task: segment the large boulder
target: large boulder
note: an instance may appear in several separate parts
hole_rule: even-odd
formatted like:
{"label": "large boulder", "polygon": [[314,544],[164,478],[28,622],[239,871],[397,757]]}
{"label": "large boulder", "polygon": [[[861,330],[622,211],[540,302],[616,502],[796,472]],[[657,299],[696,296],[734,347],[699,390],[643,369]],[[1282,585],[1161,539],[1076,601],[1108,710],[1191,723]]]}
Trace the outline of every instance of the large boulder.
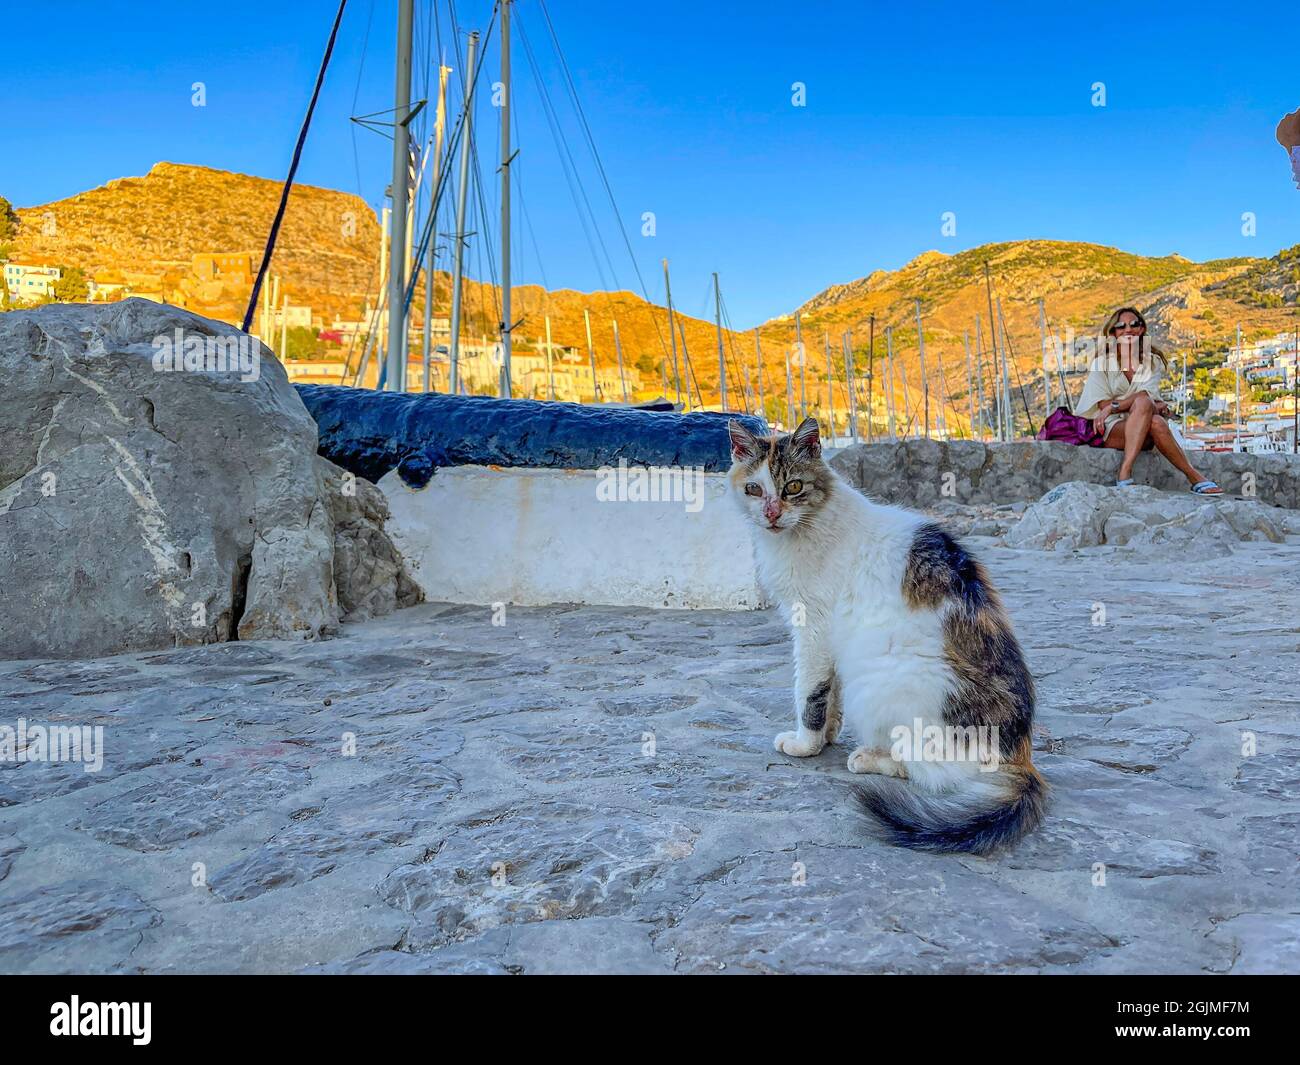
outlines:
{"label": "large boulder", "polygon": [[335,534],[325,474],[316,455],[317,427],[270,351],[234,328],[172,307],[133,299],[102,307],[58,305],[0,315],[0,556],[0,658],[93,656],[132,650],[256,638],[314,638],[334,630],[340,614],[335,588]]}
{"label": "large boulder", "polygon": [[1080,482],[1057,485],[1026,509],[1019,522],[1007,531],[1004,542],[1011,547],[1047,550],[1083,548],[1104,545],[1142,547],[1160,554],[1208,557],[1228,555],[1242,541],[1282,542],[1290,532],[1300,532],[1300,513],[1263,506],[1258,502],[1198,496],[1188,492],[1174,494],[1139,485],[1119,488]]}

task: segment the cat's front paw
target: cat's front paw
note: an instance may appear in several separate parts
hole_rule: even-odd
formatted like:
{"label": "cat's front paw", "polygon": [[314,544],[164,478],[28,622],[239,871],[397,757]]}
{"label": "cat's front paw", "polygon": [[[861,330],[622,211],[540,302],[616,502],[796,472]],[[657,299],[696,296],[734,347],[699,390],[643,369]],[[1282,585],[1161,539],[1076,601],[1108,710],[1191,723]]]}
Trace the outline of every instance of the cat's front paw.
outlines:
{"label": "cat's front paw", "polygon": [[799,731],[787,731],[777,735],[774,740],[774,746],[777,751],[795,757],[809,757],[820,752],[822,744],[815,741],[811,741],[801,738]]}

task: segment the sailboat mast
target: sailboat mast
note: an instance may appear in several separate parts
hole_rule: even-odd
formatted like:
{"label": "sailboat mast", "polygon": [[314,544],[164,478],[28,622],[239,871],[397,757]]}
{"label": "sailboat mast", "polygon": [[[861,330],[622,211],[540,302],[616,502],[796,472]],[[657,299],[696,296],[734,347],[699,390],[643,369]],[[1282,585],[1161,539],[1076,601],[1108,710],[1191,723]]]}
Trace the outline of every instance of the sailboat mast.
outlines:
{"label": "sailboat mast", "polygon": [[625,374],[618,323],[615,318],[612,324],[619,376],[622,395],[622,399],[625,404],[629,402],[629,398],[626,378]]}
{"label": "sailboat mast", "polygon": [[546,358],[548,393],[548,400],[555,400],[553,367],[553,353],[550,315],[546,315],[545,320],[546,342]]}
{"label": "sailboat mast", "polygon": [[404,391],[406,385],[407,337],[405,309],[406,269],[409,247],[405,239],[409,201],[409,121],[411,94],[412,33],[415,0],[398,0],[398,14],[391,196],[392,208],[388,298],[389,308],[387,366],[387,389],[393,391]]}
{"label": "sailboat mast", "polygon": [[922,383],[924,410],[924,435],[927,440],[930,436],[929,395],[929,380],[926,372],[924,340],[921,307],[921,299],[915,298],[915,313],[917,325],[920,372]]}
{"label": "sailboat mast", "polygon": [[[998,370],[998,353],[997,320],[994,314],[989,265],[986,259],[984,263],[984,269],[990,326],[993,379],[996,386],[999,375]],[[999,440],[1004,439],[1004,423],[1001,396],[995,388],[997,419],[997,435]]]}
{"label": "sailboat mast", "polygon": [[[430,392],[432,327],[432,315],[435,287],[436,222],[435,231],[430,239],[425,268],[426,279],[424,317],[424,325],[422,337],[422,386],[425,393]],[[435,142],[433,158],[433,190],[429,197],[430,211],[434,209],[437,199],[437,189],[441,174],[441,164],[445,130],[447,83],[451,68],[440,64],[439,71],[439,94],[435,122]]]}
{"label": "sailboat mast", "polygon": [[512,0],[501,0],[501,79],[502,85],[501,130],[501,243],[502,278],[501,285],[502,307],[501,336],[502,348],[501,393],[503,398],[511,398],[511,362],[512,354],[511,333],[513,325],[511,305],[511,235],[510,231],[511,201],[510,168],[512,160],[510,133],[511,80],[510,75],[510,13]]}
{"label": "sailboat mast", "polygon": [[719,370],[720,394],[720,410],[725,411],[727,407],[727,394],[726,371],[723,344],[721,321],[721,303],[718,273],[714,272],[712,276],[715,290],[715,321]]}
{"label": "sailboat mast", "polygon": [[1236,328],[1235,373],[1235,419],[1234,452],[1242,452],[1241,421],[1241,364],[1242,356],[1241,351],[1242,331],[1239,323]]}
{"label": "sailboat mast", "polygon": [[674,318],[670,282],[668,261],[665,257],[662,261],[664,274],[669,330],[670,336],[676,393],[676,401],[680,409],[682,403],[682,393],[680,369],[677,351],[676,335],[674,327]]}
{"label": "sailboat mast", "polygon": [[802,338],[800,313],[796,312],[795,318],[796,328],[796,347],[800,379],[799,402],[800,420],[806,419],[807,415],[806,392],[806,352]]}
{"label": "sailboat mast", "polygon": [[1009,363],[1010,354],[1009,341],[1009,336],[1003,313],[1000,296],[997,301],[997,312],[1001,335],[1001,344],[1002,388],[1005,413],[1004,421],[1007,431],[1007,441],[1014,440],[1016,430],[1015,413],[1011,397]]}
{"label": "sailboat mast", "polygon": [[1040,335],[1040,343],[1042,362],[1042,373],[1044,389],[1044,418],[1050,416],[1052,409],[1052,391],[1048,365],[1048,359],[1044,300],[1041,296],[1038,300]]}
{"label": "sailboat mast", "polygon": [[593,402],[601,402],[602,397],[598,377],[591,331],[590,319],[588,310],[584,307],[584,321],[589,361],[593,379]]}
{"label": "sailboat mast", "polygon": [[842,337],[842,341],[848,397],[849,413],[849,434],[851,443],[856,444],[858,440],[857,409],[857,401],[855,379],[855,368],[852,354],[851,331],[846,331]]}
{"label": "sailboat mast", "polygon": [[892,326],[886,326],[887,360],[887,390],[887,407],[888,429],[891,440],[896,439],[894,372],[892,337]]}
{"label": "sailboat mast", "polygon": [[794,416],[793,393],[789,348],[786,345],[785,354],[786,407],[786,430],[789,431],[793,428]]}
{"label": "sailboat mast", "polygon": [[835,436],[834,413],[834,398],[833,394],[834,384],[834,373],[829,334],[829,330],[824,330],[824,345],[827,369],[828,397],[828,436],[833,445]]}
{"label": "sailboat mast", "polygon": [[972,439],[975,433],[975,397],[972,370],[969,330],[963,334],[966,367],[969,419],[968,425]]}
{"label": "sailboat mast", "polygon": [[450,368],[450,393],[459,394],[459,349],[463,300],[463,261],[466,235],[465,230],[469,166],[472,143],[473,96],[475,80],[475,59],[479,33],[472,30],[468,40],[462,126],[457,194],[455,246],[453,268],[449,350]]}
{"label": "sailboat mast", "polygon": [[867,433],[868,443],[872,442],[874,436],[873,419],[874,415],[873,394],[874,364],[874,339],[875,317],[872,313],[869,322],[869,346],[867,375],[868,379],[867,424]]}

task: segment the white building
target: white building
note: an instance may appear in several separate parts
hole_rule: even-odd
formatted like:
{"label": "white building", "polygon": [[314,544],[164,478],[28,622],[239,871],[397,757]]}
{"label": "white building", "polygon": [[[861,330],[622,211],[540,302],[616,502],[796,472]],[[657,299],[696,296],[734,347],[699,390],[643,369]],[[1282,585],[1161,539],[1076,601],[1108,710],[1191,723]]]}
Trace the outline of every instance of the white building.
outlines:
{"label": "white building", "polygon": [[59,267],[24,263],[10,261],[5,264],[4,271],[5,283],[11,298],[18,301],[37,300],[44,297],[54,295],[54,285],[62,276],[62,271]]}

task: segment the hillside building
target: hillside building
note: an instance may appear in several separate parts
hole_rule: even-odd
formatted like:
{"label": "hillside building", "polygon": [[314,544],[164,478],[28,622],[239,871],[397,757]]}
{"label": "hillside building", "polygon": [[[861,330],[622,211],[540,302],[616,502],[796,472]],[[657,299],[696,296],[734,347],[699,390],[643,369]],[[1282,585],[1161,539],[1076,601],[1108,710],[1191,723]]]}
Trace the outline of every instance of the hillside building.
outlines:
{"label": "hillside building", "polygon": [[11,299],[20,302],[37,300],[54,295],[54,285],[62,276],[62,270],[56,266],[27,261],[11,260],[4,265],[4,280]]}

